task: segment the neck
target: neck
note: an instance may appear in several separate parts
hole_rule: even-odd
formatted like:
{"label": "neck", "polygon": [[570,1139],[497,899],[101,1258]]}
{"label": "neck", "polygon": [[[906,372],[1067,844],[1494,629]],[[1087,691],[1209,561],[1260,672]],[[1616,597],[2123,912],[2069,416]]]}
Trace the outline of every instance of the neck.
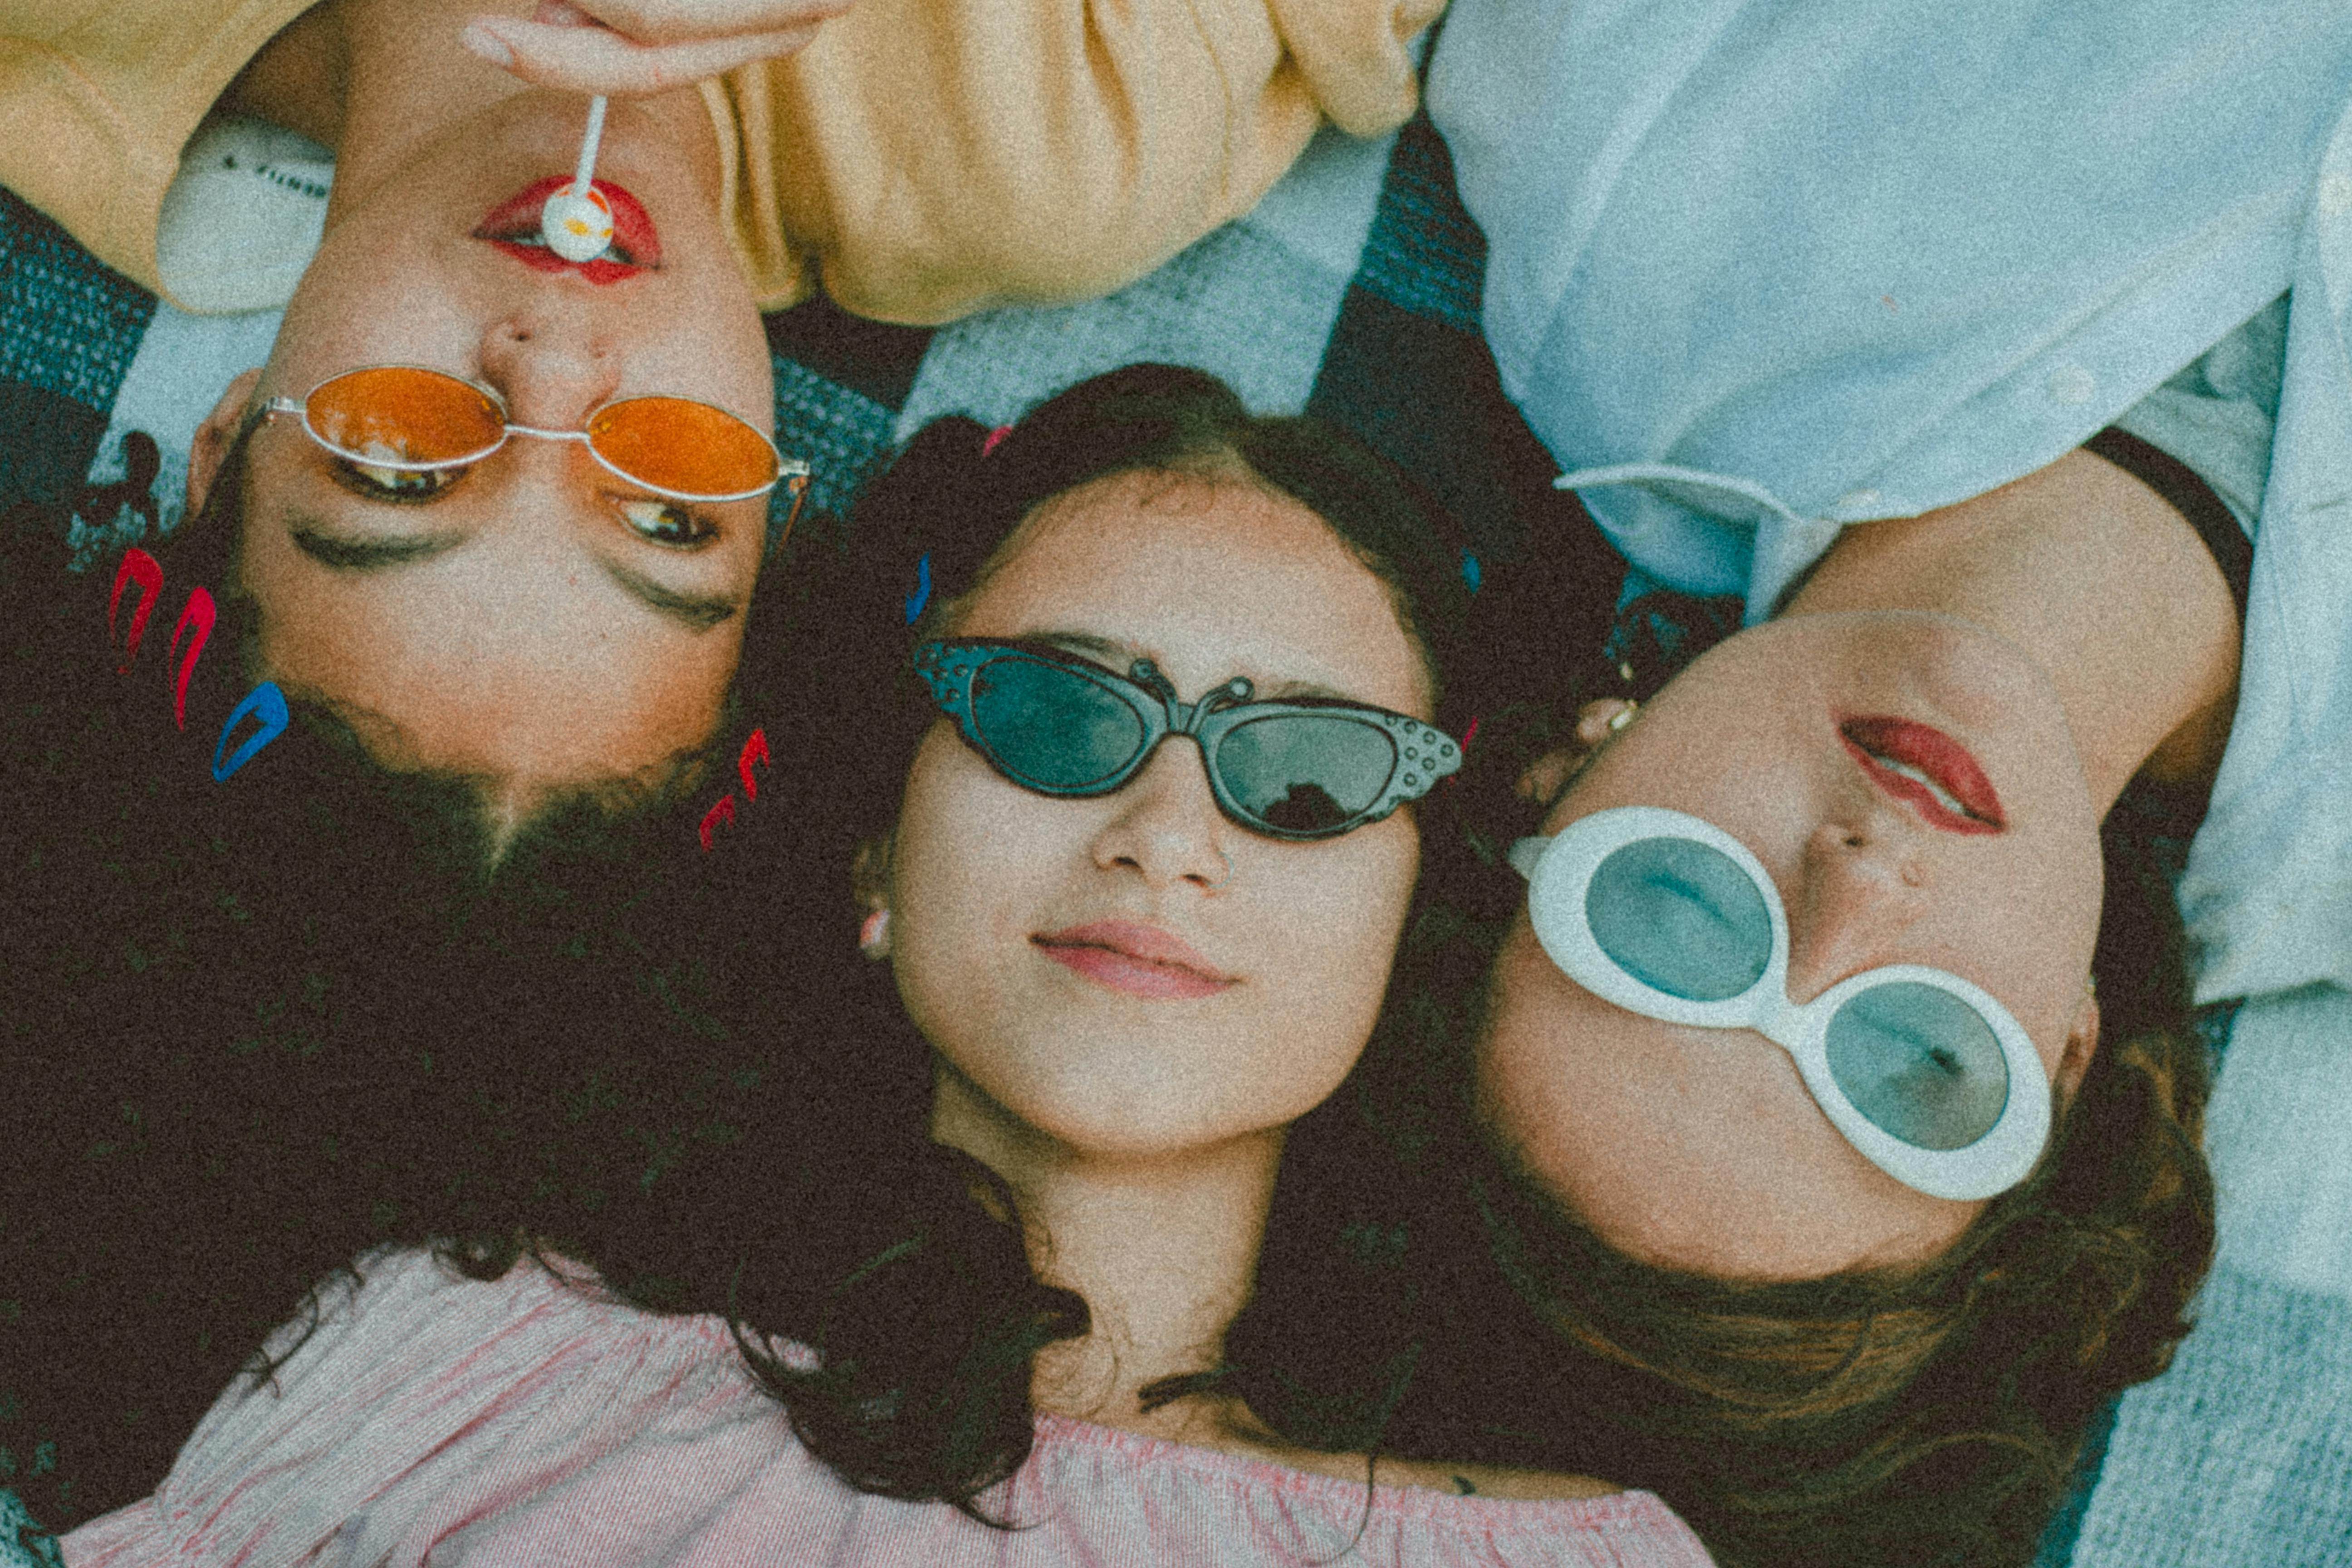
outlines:
{"label": "neck", "polygon": [[343,26],[344,0],[322,0],[288,24],[249,61],[221,96],[222,108],[267,120],[307,136],[331,150],[338,149],[343,135],[343,96],[349,72],[349,40]]}
{"label": "neck", "polygon": [[1141,1390],[1165,1377],[1215,1369],[1221,1363],[1223,1332],[1249,1295],[1284,1138],[1278,1130],[1171,1153],[1106,1154],[1079,1150],[1013,1118],[950,1068],[940,1068],[933,1114],[932,1137],[972,1154],[1007,1181],[1017,1197],[1039,1279],[1079,1292],[1088,1303],[1092,1321],[1087,1336],[1052,1346],[1039,1357],[1033,1390],[1039,1409],[1180,1441],[1215,1443],[1222,1402],[1183,1401],[1148,1415],[1141,1408]]}
{"label": "neck", "polygon": [[2208,551],[2179,513],[2136,479],[2099,458],[2079,452],[1984,497],[1916,518],[1849,526],[1783,612],[1788,615],[1883,609],[1927,610],[1965,618],[2023,648],[2049,676],[2059,695],[2096,805],[2103,816],[2133,776],[2143,770],[2170,781],[2209,777],[2219,763],[2234,705],[2240,633],[2234,603]]}

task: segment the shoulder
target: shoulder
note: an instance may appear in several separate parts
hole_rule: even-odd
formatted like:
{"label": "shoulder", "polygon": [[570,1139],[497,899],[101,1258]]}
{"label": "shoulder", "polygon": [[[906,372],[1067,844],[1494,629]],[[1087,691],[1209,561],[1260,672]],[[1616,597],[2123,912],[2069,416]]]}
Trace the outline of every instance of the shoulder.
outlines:
{"label": "shoulder", "polygon": [[523,1260],[495,1279],[469,1279],[427,1251],[389,1250],[369,1255],[317,1290],[309,1308],[270,1338],[266,1375],[240,1379],[201,1422],[155,1497],[131,1511],[149,1547],[235,1557],[240,1542],[302,1552],[321,1547],[358,1519],[371,1531],[394,1532],[505,1468],[515,1451],[539,1456],[532,1471],[549,1485],[651,1428],[697,1429],[725,1422],[759,1398],[723,1326],[709,1319],[657,1317],[604,1300],[584,1270]]}

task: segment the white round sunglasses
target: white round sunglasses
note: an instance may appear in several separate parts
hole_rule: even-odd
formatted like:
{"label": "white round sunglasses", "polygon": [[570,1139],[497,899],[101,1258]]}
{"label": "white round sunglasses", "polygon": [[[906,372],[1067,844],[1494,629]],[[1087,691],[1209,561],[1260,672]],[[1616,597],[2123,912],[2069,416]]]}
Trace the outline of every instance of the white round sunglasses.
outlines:
{"label": "white round sunglasses", "polygon": [[1848,977],[1801,1005],[1788,997],[1789,930],[1785,908],[1763,864],[1732,835],[1701,818],[1660,807],[1631,806],[1595,812],[1552,837],[1520,838],[1510,850],[1510,863],[1529,879],[1530,922],[1547,954],[1570,979],[1606,1001],[1646,1016],[1693,1026],[1755,1029],[1790,1053],[1819,1108],[1854,1148],[1897,1182],[1933,1196],[1969,1200],[1990,1197],[2021,1182],[2041,1157],[2052,1122],[2052,1091],[2040,1056],[2023,1029],[1990,994],[1957,975],[1927,966],[1889,965]]}

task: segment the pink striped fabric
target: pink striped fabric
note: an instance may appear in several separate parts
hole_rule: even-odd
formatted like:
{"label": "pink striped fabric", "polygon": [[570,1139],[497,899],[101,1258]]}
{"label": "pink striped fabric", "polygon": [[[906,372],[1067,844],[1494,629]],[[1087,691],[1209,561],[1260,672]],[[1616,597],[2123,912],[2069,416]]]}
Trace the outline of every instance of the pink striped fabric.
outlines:
{"label": "pink striped fabric", "polygon": [[1051,1416],[1040,1417],[1035,1453],[1000,1501],[1028,1531],[993,1531],[942,1506],[868,1497],[842,1484],[795,1441],[779,1406],[753,1386],[719,1319],[653,1317],[602,1300],[526,1264],[490,1285],[451,1278],[426,1254],[400,1251],[367,1259],[362,1286],[330,1298],[320,1327],[266,1387],[235,1389],[207,1415],[155,1497],[87,1524],[63,1542],[69,1566],[363,1564],[377,1568],[559,1564],[788,1565],[792,1568],[1202,1568],[1245,1564],[1362,1564],[1417,1568],[1700,1568],[1710,1561],[1694,1535],[1652,1494],[1633,1491],[1591,1500],[1515,1502],[1352,1483]]}

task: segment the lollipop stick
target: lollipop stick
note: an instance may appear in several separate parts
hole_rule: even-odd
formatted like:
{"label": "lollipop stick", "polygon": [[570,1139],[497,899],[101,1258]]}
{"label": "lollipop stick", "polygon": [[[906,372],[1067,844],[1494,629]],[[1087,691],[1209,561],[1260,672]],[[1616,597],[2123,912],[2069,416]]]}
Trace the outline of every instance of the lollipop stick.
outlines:
{"label": "lollipop stick", "polygon": [[579,157],[572,183],[572,190],[575,195],[584,195],[589,188],[604,124],[607,104],[606,97],[599,95],[591,98],[585,135]]}

